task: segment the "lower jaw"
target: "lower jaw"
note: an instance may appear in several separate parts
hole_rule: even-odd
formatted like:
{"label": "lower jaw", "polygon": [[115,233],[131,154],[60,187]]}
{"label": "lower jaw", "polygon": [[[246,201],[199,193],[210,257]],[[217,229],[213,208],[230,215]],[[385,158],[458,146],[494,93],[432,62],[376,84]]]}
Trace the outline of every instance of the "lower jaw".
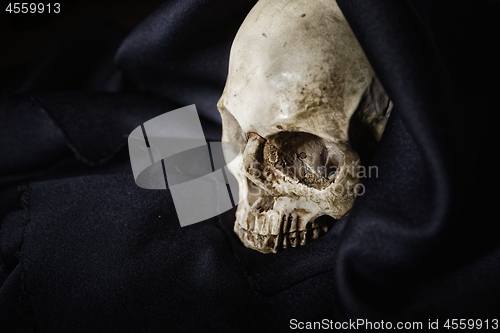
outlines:
{"label": "lower jaw", "polygon": [[275,235],[270,234],[264,235],[247,230],[240,226],[237,221],[234,226],[234,230],[242,242],[246,247],[260,252],[265,254],[270,253],[276,253],[283,249],[305,245],[311,241],[316,239],[327,232],[329,228],[328,223],[319,223],[315,226],[305,230],[298,230],[291,232],[286,232]]}

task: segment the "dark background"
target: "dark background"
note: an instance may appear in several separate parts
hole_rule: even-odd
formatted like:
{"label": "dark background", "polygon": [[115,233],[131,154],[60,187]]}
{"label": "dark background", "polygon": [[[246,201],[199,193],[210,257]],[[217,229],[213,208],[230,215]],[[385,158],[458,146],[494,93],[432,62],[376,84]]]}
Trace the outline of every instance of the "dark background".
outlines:
{"label": "dark background", "polygon": [[220,120],[215,106],[225,82],[230,44],[236,31],[255,1],[192,0],[188,1],[136,1],[122,2],[62,1],[64,13],[49,20],[8,16],[0,12],[0,215],[1,227],[0,332],[191,331],[281,331],[289,327],[289,320],[353,319],[441,321],[454,318],[493,319],[500,315],[500,258],[497,219],[496,115],[499,109],[500,3],[496,0],[469,1],[379,0],[338,0],[339,4],[395,106],[372,164],[378,167],[379,177],[366,181],[366,194],[357,199],[349,218],[337,222],[328,234],[302,248],[289,249],[277,255],[263,255],[244,248],[232,231],[234,212],[181,229],[168,191],[139,190],[132,179],[126,144],[127,135],[139,124],[161,113],[196,103],[208,141],[220,138]]}
{"label": "dark background", "polygon": [[[47,13],[9,14],[5,10],[9,1],[1,1],[0,24],[2,51],[0,62],[1,73],[3,78],[36,63],[54,42],[66,33],[79,26],[97,22],[106,22],[121,28],[125,32],[136,26],[142,19],[159,5],[163,1],[90,1],[67,0],[59,2],[61,6],[61,14]],[[48,4],[48,1],[35,2]],[[8,88],[13,89],[11,82]]]}

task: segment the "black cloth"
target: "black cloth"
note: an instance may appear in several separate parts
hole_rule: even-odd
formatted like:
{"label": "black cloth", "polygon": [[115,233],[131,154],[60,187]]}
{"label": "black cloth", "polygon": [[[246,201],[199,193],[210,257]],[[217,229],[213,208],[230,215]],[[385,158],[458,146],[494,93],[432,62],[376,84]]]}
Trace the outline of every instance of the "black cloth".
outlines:
{"label": "black cloth", "polygon": [[327,234],[304,247],[289,249],[275,255],[264,255],[243,247],[233,232],[234,210],[200,223],[180,228],[169,191],[140,190],[134,183],[126,146],[128,134],[145,120],[182,106],[196,103],[207,140],[220,139],[220,122],[216,104],[225,83],[231,39],[255,1],[196,0],[166,2],[128,34],[108,25],[84,27],[62,39],[19,85],[1,93],[0,104],[0,215],[1,221],[0,332],[68,332],[285,331],[293,318],[300,321],[365,319],[399,321],[422,321],[425,329],[428,320],[453,318],[494,319],[500,315],[500,252],[496,216],[495,115],[499,110],[499,23],[500,5],[498,1],[337,0],[394,104],[393,112],[372,163],[379,174],[366,180],[366,193],[357,199],[348,218],[337,222]]}

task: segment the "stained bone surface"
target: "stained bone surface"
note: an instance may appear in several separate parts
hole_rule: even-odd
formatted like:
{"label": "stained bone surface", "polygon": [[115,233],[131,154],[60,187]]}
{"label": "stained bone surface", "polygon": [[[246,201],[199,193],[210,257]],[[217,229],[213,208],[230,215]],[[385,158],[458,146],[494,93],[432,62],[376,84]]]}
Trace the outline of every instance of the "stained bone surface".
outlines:
{"label": "stained bone surface", "polygon": [[351,208],[361,184],[358,171],[361,164],[361,155],[372,152],[382,135],[392,105],[347,22],[334,0],[260,0],[250,12],[237,33],[231,49],[228,75],[224,91],[218,103],[223,122],[223,142],[232,143],[226,146],[225,155],[241,154],[228,168],[238,181],[240,200],[236,213],[234,230],[246,247],[265,253],[275,253],[282,249],[306,244],[328,231],[329,225],[316,219],[326,214],[336,219],[343,219]]}

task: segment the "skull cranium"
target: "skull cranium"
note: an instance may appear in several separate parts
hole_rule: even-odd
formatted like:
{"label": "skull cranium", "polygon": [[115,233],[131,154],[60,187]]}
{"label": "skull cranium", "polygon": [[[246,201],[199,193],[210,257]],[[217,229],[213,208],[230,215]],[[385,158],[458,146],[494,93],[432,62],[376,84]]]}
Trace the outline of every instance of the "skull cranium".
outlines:
{"label": "skull cranium", "polygon": [[358,173],[360,162],[359,148],[371,146],[380,139],[389,114],[391,103],[337,4],[329,0],[260,0],[250,12],[236,35],[231,49],[228,79],[218,106],[223,122],[223,142],[235,143],[241,155],[227,167],[238,180],[241,200],[236,213],[235,231],[246,246],[264,253],[274,253],[283,248],[303,245],[327,231],[328,225],[316,220],[318,216],[329,215],[336,219],[345,217],[353,203],[360,180]]}

